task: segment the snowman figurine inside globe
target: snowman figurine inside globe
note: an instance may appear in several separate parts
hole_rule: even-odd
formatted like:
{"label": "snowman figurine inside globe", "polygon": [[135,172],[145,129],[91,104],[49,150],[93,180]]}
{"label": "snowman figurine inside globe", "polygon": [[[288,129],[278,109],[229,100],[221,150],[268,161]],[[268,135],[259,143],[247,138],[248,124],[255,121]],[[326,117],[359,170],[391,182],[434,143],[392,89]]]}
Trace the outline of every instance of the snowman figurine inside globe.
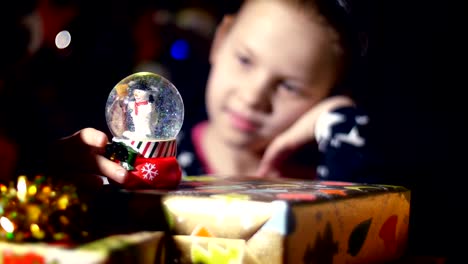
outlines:
{"label": "snowman figurine inside globe", "polygon": [[176,153],[177,149],[176,138],[182,126],[184,117],[184,104],[178,91],[172,83],[160,75],[148,72],[139,72],[129,76],[117,83],[110,93],[106,105],[105,113],[108,126],[113,136],[112,141],[106,148],[106,157],[120,164],[129,171],[124,187],[129,188],[173,188],[179,184],[181,177],[181,170],[176,159]]}

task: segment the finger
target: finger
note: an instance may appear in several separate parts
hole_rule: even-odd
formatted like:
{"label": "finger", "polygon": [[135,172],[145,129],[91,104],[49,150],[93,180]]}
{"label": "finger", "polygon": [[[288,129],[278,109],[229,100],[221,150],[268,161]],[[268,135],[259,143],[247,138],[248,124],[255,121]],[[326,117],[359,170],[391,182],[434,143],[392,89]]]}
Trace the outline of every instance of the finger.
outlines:
{"label": "finger", "polygon": [[87,145],[100,148],[105,146],[108,142],[108,139],[105,133],[96,129],[92,128],[84,128],[78,132],[79,138],[80,136],[81,141]]}
{"label": "finger", "polygon": [[80,130],[69,136],[62,138],[52,145],[52,149],[54,152],[66,154],[71,151],[75,152],[89,152],[92,150],[100,152],[104,151],[104,148],[108,141],[106,134],[100,131],[93,128],[85,128]]}
{"label": "finger", "polygon": [[288,157],[306,143],[314,140],[314,132],[315,121],[317,113],[312,111],[306,114],[302,117],[289,129],[272,141],[272,142],[267,148],[262,158],[259,168],[257,172],[257,176],[264,177],[270,172],[281,165]]}
{"label": "finger", "polygon": [[265,152],[263,156],[256,174],[257,177],[266,177],[270,174],[282,163],[286,160],[289,155],[297,148],[297,144],[293,141],[289,141],[287,137],[280,136],[271,143]]}
{"label": "finger", "polygon": [[104,185],[104,181],[101,177],[97,175],[78,172],[74,173],[71,173],[67,174],[68,179],[73,179],[73,184],[77,186],[80,190],[85,191],[92,190],[96,190]]}
{"label": "finger", "polygon": [[101,173],[102,175],[110,178],[116,182],[121,183],[123,183],[127,177],[128,171],[118,164],[100,155],[96,155],[96,161],[97,171]]}

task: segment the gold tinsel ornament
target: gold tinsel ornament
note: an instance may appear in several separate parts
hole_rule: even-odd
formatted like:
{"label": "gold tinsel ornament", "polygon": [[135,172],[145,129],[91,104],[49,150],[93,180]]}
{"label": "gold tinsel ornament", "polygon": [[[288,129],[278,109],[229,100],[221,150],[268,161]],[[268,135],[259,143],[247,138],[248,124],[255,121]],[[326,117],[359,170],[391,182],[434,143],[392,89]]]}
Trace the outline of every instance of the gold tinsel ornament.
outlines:
{"label": "gold tinsel ornament", "polygon": [[22,175],[17,178],[16,186],[14,182],[10,182],[7,186],[0,183],[0,240],[11,242],[39,242],[56,243],[66,245],[82,242],[88,239],[90,233],[86,230],[87,224],[87,205],[80,200],[75,186],[71,184],[60,184],[54,183],[46,177],[41,175],[36,176],[33,180],[29,180],[26,176]]}

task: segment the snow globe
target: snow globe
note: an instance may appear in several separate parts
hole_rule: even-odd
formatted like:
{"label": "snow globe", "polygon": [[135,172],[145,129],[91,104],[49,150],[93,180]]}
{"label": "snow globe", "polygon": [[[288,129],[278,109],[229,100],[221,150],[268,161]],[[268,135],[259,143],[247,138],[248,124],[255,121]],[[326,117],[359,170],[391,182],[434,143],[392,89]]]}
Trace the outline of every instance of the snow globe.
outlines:
{"label": "snow globe", "polygon": [[118,82],[111,91],[106,104],[105,115],[108,127],[113,136],[112,141],[106,148],[106,157],[113,161],[118,163],[129,171],[128,176],[124,184],[124,188],[173,188],[179,184],[181,177],[181,170],[176,158],[177,147],[176,138],[182,126],[184,118],[184,105],[181,97],[176,87],[168,80],[158,74],[147,72],[139,72],[131,75]]}

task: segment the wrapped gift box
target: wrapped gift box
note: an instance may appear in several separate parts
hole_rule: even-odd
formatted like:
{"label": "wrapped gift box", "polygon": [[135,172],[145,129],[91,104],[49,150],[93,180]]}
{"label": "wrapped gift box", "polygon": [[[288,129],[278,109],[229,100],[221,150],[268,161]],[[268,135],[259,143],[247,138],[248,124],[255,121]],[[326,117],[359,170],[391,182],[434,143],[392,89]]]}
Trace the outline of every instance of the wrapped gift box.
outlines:
{"label": "wrapped gift box", "polygon": [[262,180],[249,178],[223,179],[212,177],[186,177],[177,190],[167,191],[155,190],[135,191],[144,201],[155,195],[161,198],[175,242],[180,251],[179,262],[185,263],[372,263],[395,260],[402,256],[407,245],[410,202],[410,190],[399,186],[377,185],[369,185],[354,183],[293,180]]}
{"label": "wrapped gift box", "polygon": [[150,263],[162,263],[164,255],[160,253],[165,249],[160,248],[163,246],[162,239],[164,236],[164,232],[147,232],[143,231],[129,234],[113,235],[79,246],[70,248],[43,243],[14,243],[0,242],[0,263],[15,263],[30,264],[52,263],[56,264],[65,263],[70,264],[74,263],[85,264],[116,263],[139,263],[143,264]]}

